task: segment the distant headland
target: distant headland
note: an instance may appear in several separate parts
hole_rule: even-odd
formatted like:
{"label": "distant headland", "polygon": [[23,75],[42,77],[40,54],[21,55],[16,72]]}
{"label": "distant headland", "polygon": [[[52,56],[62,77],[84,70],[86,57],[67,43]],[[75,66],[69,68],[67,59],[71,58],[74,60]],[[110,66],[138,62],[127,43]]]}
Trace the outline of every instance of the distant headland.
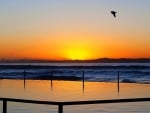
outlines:
{"label": "distant headland", "polygon": [[31,59],[26,59],[12,60],[8,60],[4,59],[0,60],[0,63],[150,63],[150,58],[99,58],[99,59],[83,60],[47,60]]}

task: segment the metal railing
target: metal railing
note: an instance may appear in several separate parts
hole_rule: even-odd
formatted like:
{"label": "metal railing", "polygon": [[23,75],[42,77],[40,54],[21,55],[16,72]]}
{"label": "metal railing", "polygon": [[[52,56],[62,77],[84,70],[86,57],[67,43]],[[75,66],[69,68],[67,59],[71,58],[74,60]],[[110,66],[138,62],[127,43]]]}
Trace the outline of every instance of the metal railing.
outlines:
{"label": "metal railing", "polygon": [[18,102],[23,103],[38,104],[53,105],[57,105],[58,107],[58,113],[63,113],[63,108],[64,106],[73,105],[79,105],[94,104],[104,104],[113,103],[117,103],[132,102],[139,102],[150,101],[150,97],[146,98],[133,98],[123,99],[119,99],[103,100],[97,100],[81,101],[72,101],[62,102],[46,101],[30,100],[22,99],[6,98],[1,98],[0,96],[0,101],[3,101],[3,113],[7,113],[7,102]]}

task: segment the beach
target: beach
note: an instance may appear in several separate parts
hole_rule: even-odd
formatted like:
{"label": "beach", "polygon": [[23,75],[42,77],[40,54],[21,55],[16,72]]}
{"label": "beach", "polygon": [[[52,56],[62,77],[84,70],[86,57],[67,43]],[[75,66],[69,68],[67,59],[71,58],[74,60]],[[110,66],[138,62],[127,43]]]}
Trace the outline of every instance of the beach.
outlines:
{"label": "beach", "polygon": [[[150,95],[150,84],[128,83],[120,83],[120,88],[119,93],[118,95],[117,87],[117,83],[105,82],[85,82],[84,86],[84,90],[83,87],[82,81],[62,81],[54,80],[52,84],[50,80],[26,80],[26,83],[24,87],[24,81],[22,80],[18,80],[4,79],[0,81],[0,97],[18,98],[21,99],[41,100],[50,101],[72,101],[93,100],[98,100],[111,99],[132,98],[136,98],[149,97]],[[120,113],[132,113],[130,112],[139,113],[149,113],[150,111],[149,106],[150,102],[141,102],[137,103],[130,103],[108,104],[87,105],[65,106],[64,109],[64,113],[78,113],[76,112],[97,113],[101,112],[104,113],[113,113],[111,112]],[[47,105],[24,104],[22,103],[9,102],[8,105],[8,112],[17,113],[21,112],[24,113],[28,112],[31,113],[47,113],[51,112],[53,113],[57,113],[57,106]],[[0,102],[0,105],[2,109],[2,102]],[[2,113],[1,109],[0,113]]]}
{"label": "beach", "polygon": [[[6,98],[25,99],[29,100],[52,101],[57,102],[76,101],[103,100],[116,99],[135,98],[144,98],[150,96],[150,64],[148,63],[8,63],[1,64],[0,67],[0,97]],[[64,106],[64,113],[76,113],[80,112],[85,113],[120,113],[149,113],[150,109],[149,108],[150,102],[135,102],[133,103],[119,103],[84,105]],[[58,107],[54,105],[40,105],[25,103],[8,102],[8,112],[15,113],[47,113],[51,112],[53,113],[57,113]],[[2,101],[0,101],[0,113],[2,113]]]}

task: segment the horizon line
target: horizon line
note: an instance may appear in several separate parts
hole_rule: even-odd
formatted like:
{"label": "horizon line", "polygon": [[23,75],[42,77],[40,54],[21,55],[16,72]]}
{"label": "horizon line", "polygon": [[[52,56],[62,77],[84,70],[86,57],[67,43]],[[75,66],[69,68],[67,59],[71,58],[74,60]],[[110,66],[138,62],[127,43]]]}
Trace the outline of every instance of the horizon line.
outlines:
{"label": "horizon line", "polygon": [[65,60],[50,59],[0,59],[0,62],[112,62],[117,61],[117,62],[121,61],[125,62],[124,61],[128,62],[132,61],[143,62],[147,61],[150,62],[150,58],[149,57],[141,58],[143,57],[139,58],[141,57],[137,58],[109,58],[106,57],[102,58],[92,59],[80,60],[76,59],[78,60],[63,59]]}

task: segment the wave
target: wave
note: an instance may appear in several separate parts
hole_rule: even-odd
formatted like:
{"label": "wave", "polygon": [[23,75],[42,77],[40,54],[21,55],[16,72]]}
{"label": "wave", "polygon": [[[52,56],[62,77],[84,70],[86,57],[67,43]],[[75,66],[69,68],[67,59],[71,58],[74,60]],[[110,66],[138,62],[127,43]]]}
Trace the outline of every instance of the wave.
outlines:
{"label": "wave", "polygon": [[119,82],[126,83],[137,83],[137,81],[129,79],[123,79]]}
{"label": "wave", "polygon": [[51,75],[53,75],[54,78],[52,79],[59,80],[82,80],[83,73],[84,71],[85,79],[86,81],[90,81],[109,82],[116,82],[118,71],[120,74],[120,82],[126,83],[150,83],[150,65],[129,65],[131,64],[125,65],[119,65],[121,64],[115,65],[110,64],[108,65],[79,65],[81,64],[75,65],[76,66],[70,64],[68,65],[63,66],[61,65],[21,65],[17,64],[19,65],[0,65],[0,78],[3,79],[24,79],[24,73],[27,80],[28,79],[43,79],[47,80],[51,79]]}
{"label": "wave", "polygon": [[[26,80],[60,80],[75,81],[81,81],[84,79],[82,77],[76,76],[53,76],[52,78],[49,76],[39,76],[33,77],[33,76],[29,78],[26,78]],[[113,78],[93,78],[88,77],[84,78],[85,81],[98,82],[117,82],[117,80]],[[150,84],[150,82],[145,80],[141,81],[137,81],[132,79],[122,79],[121,78],[120,83],[139,83],[146,84]],[[10,76],[8,77],[0,77],[0,79],[22,79],[24,78],[20,77],[19,76],[14,78],[14,76]]]}

